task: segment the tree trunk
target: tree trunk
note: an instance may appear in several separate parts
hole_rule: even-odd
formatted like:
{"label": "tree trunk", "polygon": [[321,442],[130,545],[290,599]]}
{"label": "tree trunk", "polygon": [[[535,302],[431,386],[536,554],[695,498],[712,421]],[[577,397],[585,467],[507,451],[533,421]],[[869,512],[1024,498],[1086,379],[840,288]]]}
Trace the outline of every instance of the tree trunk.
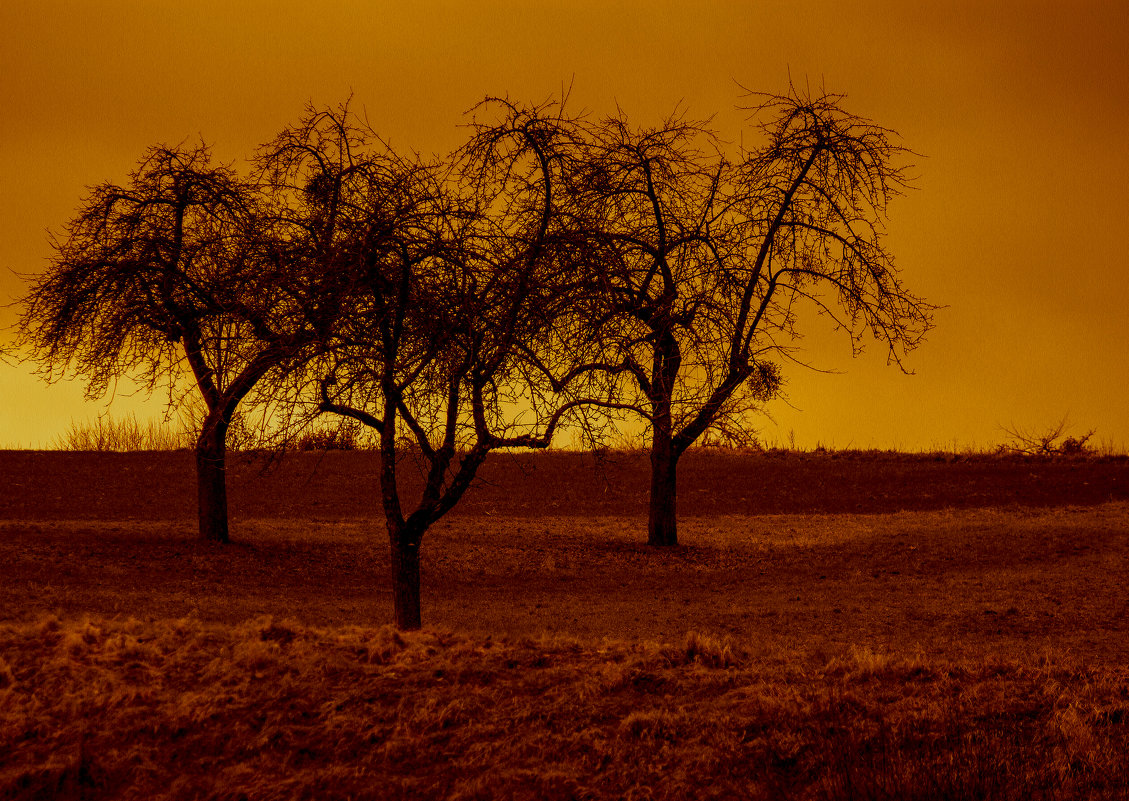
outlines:
{"label": "tree trunk", "polygon": [[198,488],[198,511],[200,536],[205,540],[225,544],[229,542],[228,511],[226,488],[226,469],[225,465],[226,445],[225,438],[226,428],[221,421],[206,420],[196,446],[196,457]]}
{"label": "tree trunk", "polygon": [[676,480],[677,456],[674,451],[670,430],[660,431],[660,426],[655,426],[651,452],[651,482],[649,508],[648,541],[651,546],[677,546],[676,507]]}
{"label": "tree trunk", "polygon": [[421,628],[420,582],[420,567],[419,544],[405,543],[394,537],[391,550],[394,611],[394,621],[397,628],[403,630],[417,630]]}

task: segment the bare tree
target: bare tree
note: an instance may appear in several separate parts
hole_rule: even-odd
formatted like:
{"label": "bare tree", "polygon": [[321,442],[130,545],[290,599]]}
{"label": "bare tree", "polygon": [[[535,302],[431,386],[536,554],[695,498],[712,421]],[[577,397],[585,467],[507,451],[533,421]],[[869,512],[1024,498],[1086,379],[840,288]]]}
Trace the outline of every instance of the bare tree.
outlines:
{"label": "bare tree", "polygon": [[[403,630],[420,627],[420,548],[425,531],[459,502],[489,454],[501,448],[544,448],[565,416],[583,404],[578,400],[553,402],[552,391],[530,378],[524,355],[540,350],[575,294],[570,259],[571,232],[557,206],[560,165],[554,153],[566,125],[562,118],[543,125],[543,106],[531,114],[501,100],[484,104],[482,114],[502,103],[502,122],[476,125],[471,141],[448,162],[427,163],[398,156],[345,108],[321,112],[284,137],[276,153],[290,153],[285,180],[293,186],[316,186],[326,204],[354,210],[340,216],[332,263],[347,290],[341,295],[338,318],[315,366],[320,410],[359,421],[379,433],[381,498],[391,550],[395,624]],[[423,489],[414,499],[405,495],[400,471],[414,467],[423,473]]]}
{"label": "bare tree", "polygon": [[867,330],[886,345],[899,367],[902,355],[918,344],[930,326],[933,307],[905,289],[883,240],[886,202],[906,185],[904,170],[898,163],[906,153],[890,132],[843,110],[840,96],[805,97],[795,91],[783,96],[759,96],[754,112],[764,143],[729,160],[706,125],[675,117],[652,129],[634,129],[622,115],[590,125],[571,185],[577,200],[599,220],[592,234],[601,243],[603,257],[590,265],[601,286],[602,305],[591,318],[585,369],[623,378],[621,399],[648,422],[651,440],[651,487],[648,532],[651,545],[676,545],[676,472],[679,457],[710,428],[773,396],[780,386],[779,357],[790,357],[799,309],[807,300],[848,332],[857,350]]}
{"label": "bare tree", "polygon": [[277,325],[276,309],[286,293],[277,248],[271,245],[257,186],[242,180],[228,167],[215,165],[206,145],[152,147],[123,187],[108,183],[95,187],[65,229],[65,235],[53,241],[54,256],[47,270],[35,278],[24,300],[17,341],[40,365],[41,375],[52,381],[72,371],[87,378],[87,397],[101,397],[121,378],[129,375],[151,391],[167,386],[171,404],[184,399],[181,381],[191,375],[206,407],[195,446],[198,484],[199,529],[203,538],[220,542],[229,540],[225,472],[226,436],[239,404],[267,372],[283,364],[314,338],[310,326]]}

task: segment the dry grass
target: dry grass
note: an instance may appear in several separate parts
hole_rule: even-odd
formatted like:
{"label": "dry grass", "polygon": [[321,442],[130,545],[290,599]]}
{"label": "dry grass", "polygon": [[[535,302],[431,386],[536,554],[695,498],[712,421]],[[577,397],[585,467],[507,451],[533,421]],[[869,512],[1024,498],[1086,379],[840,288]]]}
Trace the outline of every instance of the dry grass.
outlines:
{"label": "dry grass", "polygon": [[0,794],[5,798],[133,798],[614,799],[671,798],[952,799],[1125,798],[1128,792],[1129,708],[1126,670],[1051,663],[939,662],[860,649],[830,661],[796,661],[789,653],[755,657],[741,642],[691,633],[680,646],[576,640],[498,640],[431,631],[406,636],[385,628],[312,628],[265,618],[233,626],[178,620],[47,619],[0,628]]}
{"label": "dry grass", "polygon": [[163,420],[149,420],[143,423],[131,412],[122,418],[98,417],[93,422],[81,423],[72,420],[68,428],[52,442],[51,447],[56,450],[86,452],[168,451],[190,449],[194,445],[195,435],[182,427],[175,427]]}

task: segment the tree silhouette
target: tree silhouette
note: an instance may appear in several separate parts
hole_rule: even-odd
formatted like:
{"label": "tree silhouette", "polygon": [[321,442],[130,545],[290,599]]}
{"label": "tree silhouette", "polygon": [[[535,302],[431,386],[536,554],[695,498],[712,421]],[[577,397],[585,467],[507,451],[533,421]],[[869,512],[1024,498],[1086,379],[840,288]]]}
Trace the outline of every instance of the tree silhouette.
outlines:
{"label": "tree silhouette", "polygon": [[88,398],[100,397],[127,375],[152,391],[166,385],[172,402],[184,399],[180,381],[191,375],[207,409],[195,444],[200,535],[221,543],[229,540],[225,473],[226,435],[239,404],[263,376],[293,357],[314,338],[310,325],[277,324],[288,286],[277,248],[272,246],[260,191],[227,167],[214,165],[207,145],[150,147],[125,186],[107,183],[95,187],[53,246],[54,255],[48,270],[35,277],[23,304],[17,341],[40,365],[41,374],[51,381],[73,372],[86,377]]}
{"label": "tree silhouette", "polygon": [[[503,123],[476,126],[471,141],[448,161],[430,163],[398,156],[345,108],[317,112],[281,138],[277,152],[292,154],[280,183],[315,188],[320,206],[340,209],[331,260],[342,287],[337,318],[318,358],[298,374],[299,383],[315,372],[319,409],[364,423],[379,434],[381,498],[391,550],[395,624],[402,629],[420,628],[420,549],[425,531],[459,502],[489,454],[500,448],[545,448],[563,419],[584,403],[581,399],[556,400],[553,391],[530,377],[525,355],[542,350],[575,294],[571,231],[556,208],[559,165],[554,155],[560,130],[505,103]],[[401,478],[406,459],[423,472],[423,488],[415,498],[406,497]],[[305,212],[315,218],[322,213],[315,203]]]}
{"label": "tree silhouette", "polygon": [[842,109],[840,96],[804,97],[793,90],[789,95],[759,96],[754,112],[764,143],[730,161],[705,125],[676,117],[653,129],[634,129],[622,115],[588,125],[570,185],[578,205],[587,209],[604,256],[590,265],[602,290],[583,345],[590,353],[585,369],[621,378],[621,399],[648,422],[651,440],[651,484],[648,531],[651,545],[676,545],[676,473],[679,457],[713,425],[775,394],[781,380],[775,357],[790,356],[801,302],[809,301],[850,335],[857,351],[867,330],[887,346],[894,361],[918,344],[930,326],[933,307],[905,289],[883,240],[886,203],[906,185],[904,170],[897,162],[908,152],[894,143],[892,133]]}

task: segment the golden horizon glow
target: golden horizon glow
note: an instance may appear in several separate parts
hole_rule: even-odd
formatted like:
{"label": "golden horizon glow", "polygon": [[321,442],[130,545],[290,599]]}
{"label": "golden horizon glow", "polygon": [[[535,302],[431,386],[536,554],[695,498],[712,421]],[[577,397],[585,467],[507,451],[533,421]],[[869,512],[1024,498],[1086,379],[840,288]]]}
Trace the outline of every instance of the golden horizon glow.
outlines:
{"label": "golden horizon glow", "polygon": [[[1129,6],[1105,2],[895,3],[771,2],[683,4],[629,0],[619,3],[424,2],[403,7],[349,1],[318,9],[294,2],[112,3],[95,5],[9,0],[0,7],[0,301],[0,328],[12,325],[24,275],[39,271],[50,252],[46,231],[62,228],[91,184],[123,179],[148,145],[203,137],[223,160],[239,161],[297,116],[305,103],[334,104],[349,96],[394,147],[441,153],[460,143],[462,112],[488,93],[539,101],[572,84],[571,106],[604,115],[620,105],[638,125],[657,120],[679,105],[694,117],[714,116],[714,127],[732,141],[751,135],[735,105],[743,87],[781,92],[790,80],[848,95],[844,107],[901,133],[905,145],[920,153],[915,190],[892,205],[889,242],[911,290],[947,307],[937,315],[937,328],[908,361],[912,377],[886,365],[880,346],[853,360],[847,342],[816,317],[802,323],[804,358],[830,374],[788,367],[788,403],[773,403],[763,431],[770,440],[849,447],[987,446],[1004,438],[1002,427],[1046,428],[1068,414],[1077,432],[1097,428],[1096,440],[1122,447],[1129,441],[1124,395],[1129,386],[1129,263],[1121,238],[1129,212],[1129,147],[1129,72],[1124,67],[1124,42],[1129,40]],[[25,366],[0,366],[0,446],[45,446],[73,422],[94,419],[105,406],[83,401],[81,384],[46,386]],[[159,415],[164,397],[145,402],[135,396],[115,399],[111,414]]]}

